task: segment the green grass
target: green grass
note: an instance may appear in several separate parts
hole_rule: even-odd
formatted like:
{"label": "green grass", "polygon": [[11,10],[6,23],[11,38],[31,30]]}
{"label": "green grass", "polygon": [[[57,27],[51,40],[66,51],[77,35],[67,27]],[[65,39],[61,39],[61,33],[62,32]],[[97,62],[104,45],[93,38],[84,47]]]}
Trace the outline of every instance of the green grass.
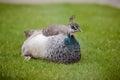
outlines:
{"label": "green grass", "polygon": [[[120,9],[102,5],[90,4],[57,4],[35,5],[26,5],[0,4],[0,76],[1,80],[120,80],[120,26]],[[75,15],[76,17],[75,21],[80,25],[83,31],[83,32],[75,34],[77,39],[79,42],[81,46],[82,57],[80,61],[78,63],[66,65],[67,64],[59,64],[51,62],[44,60],[35,60],[33,59],[27,62],[28,61],[22,61],[25,60],[21,56],[21,47],[23,43],[26,38],[23,32],[28,29],[41,29],[50,24],[63,24],[68,25],[68,19],[71,15]]]}

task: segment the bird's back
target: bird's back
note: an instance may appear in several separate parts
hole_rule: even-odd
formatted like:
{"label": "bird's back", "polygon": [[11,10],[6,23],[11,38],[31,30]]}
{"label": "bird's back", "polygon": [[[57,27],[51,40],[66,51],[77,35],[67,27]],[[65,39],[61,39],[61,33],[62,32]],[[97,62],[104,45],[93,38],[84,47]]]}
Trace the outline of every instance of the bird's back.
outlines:
{"label": "bird's back", "polygon": [[47,36],[51,36],[61,34],[67,35],[68,33],[68,27],[67,27],[64,25],[50,25],[48,26],[42,30],[43,35]]}

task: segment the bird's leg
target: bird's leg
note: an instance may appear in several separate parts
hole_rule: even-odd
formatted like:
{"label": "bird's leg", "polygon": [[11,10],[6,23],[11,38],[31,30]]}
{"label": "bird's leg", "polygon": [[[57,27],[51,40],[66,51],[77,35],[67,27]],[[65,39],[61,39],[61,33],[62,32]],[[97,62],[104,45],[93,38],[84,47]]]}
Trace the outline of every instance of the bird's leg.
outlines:
{"label": "bird's leg", "polygon": [[24,59],[24,61],[29,61],[31,58],[31,56],[25,56]]}

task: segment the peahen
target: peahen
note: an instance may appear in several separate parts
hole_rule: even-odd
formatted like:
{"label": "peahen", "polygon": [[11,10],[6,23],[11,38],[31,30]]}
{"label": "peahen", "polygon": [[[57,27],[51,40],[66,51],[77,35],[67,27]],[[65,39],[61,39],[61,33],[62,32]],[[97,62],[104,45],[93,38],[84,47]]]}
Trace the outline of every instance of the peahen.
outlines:
{"label": "peahen", "polygon": [[72,34],[77,31],[81,31],[81,30],[78,24],[73,22],[73,17],[72,17],[69,19],[70,23],[69,27],[67,27],[63,25],[51,25],[46,27],[45,29],[41,30],[30,30],[25,32],[27,37],[28,37],[27,39],[24,43],[22,47],[22,55],[26,58],[24,59],[30,60],[28,59],[35,58],[46,59],[50,61],[61,63],[71,63],[78,62],[80,60],[81,56],[80,46],[77,40],[76,40],[74,35]]}

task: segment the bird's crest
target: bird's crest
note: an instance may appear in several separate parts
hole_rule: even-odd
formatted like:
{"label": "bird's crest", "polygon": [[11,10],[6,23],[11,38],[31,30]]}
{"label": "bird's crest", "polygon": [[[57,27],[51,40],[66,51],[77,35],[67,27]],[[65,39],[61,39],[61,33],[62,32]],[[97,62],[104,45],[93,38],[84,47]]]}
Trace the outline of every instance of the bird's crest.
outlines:
{"label": "bird's crest", "polygon": [[69,22],[72,23],[73,23],[73,21],[75,17],[73,14],[69,19]]}

